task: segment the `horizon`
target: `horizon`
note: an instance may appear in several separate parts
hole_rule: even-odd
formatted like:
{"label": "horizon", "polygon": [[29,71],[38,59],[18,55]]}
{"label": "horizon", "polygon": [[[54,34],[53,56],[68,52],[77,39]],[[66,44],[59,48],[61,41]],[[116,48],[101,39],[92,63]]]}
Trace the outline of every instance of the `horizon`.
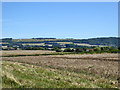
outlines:
{"label": "horizon", "polygon": [[12,2],[3,2],[2,9],[2,38],[7,38],[9,37],[21,39],[19,38],[29,38],[33,37],[35,38],[39,37],[52,38],[56,37],[57,38],[71,38],[82,39],[102,37],[117,37],[118,35],[118,3],[116,2],[70,2],[63,2],[59,3],[51,2],[41,2],[37,3],[33,2],[32,3],[26,2],[18,2],[20,3]]}
{"label": "horizon", "polygon": [[[57,38],[53,37],[56,39],[95,39],[93,38]],[[12,38],[13,39],[34,39],[32,38],[36,39],[39,38],[43,38],[44,40],[44,37],[40,37],[34,38],[35,37],[31,38]],[[97,38],[120,38],[118,37],[94,37]],[[10,38],[12,37],[6,37],[8,38],[4,37],[6,38],[1,38],[4,39]],[[45,37],[45,38],[49,38],[48,39],[52,37]]]}

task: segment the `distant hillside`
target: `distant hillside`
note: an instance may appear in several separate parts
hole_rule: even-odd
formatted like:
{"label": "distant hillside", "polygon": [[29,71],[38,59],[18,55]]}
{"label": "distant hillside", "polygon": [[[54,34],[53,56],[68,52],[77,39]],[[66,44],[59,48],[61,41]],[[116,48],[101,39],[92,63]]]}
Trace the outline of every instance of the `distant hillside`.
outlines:
{"label": "distant hillside", "polygon": [[[118,42],[119,38],[115,37],[106,37],[104,38],[100,37],[102,38],[97,38],[83,39],[74,39],[68,40],[69,41],[75,43],[83,43],[93,45],[101,45],[112,46],[116,46],[114,47],[118,46]],[[63,40],[66,41],[68,41],[67,40]]]}
{"label": "distant hillside", "polygon": [[115,37],[110,37],[106,38],[94,38],[81,40],[81,42],[87,41],[86,42],[87,44],[96,45],[101,45],[114,46],[118,46],[118,42],[119,38]]}
{"label": "distant hillside", "polygon": [[28,39],[14,39],[10,38],[6,39],[8,38],[2,39],[2,42],[17,43],[21,44],[24,43],[44,43],[48,44],[46,43],[50,44],[49,43],[64,42],[80,43],[81,43],[93,45],[101,45],[110,46],[114,46],[114,47],[118,46],[118,39],[120,38],[116,37],[99,37],[101,38],[97,38],[83,39],[62,39],[48,38],[43,38],[45,39],[41,38],[38,38],[34,39],[36,38]]}

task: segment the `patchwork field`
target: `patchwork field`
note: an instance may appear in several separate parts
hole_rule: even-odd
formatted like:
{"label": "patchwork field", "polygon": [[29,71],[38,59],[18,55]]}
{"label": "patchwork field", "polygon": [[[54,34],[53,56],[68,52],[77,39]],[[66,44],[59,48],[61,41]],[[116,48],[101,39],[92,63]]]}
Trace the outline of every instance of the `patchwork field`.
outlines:
{"label": "patchwork field", "polygon": [[[118,84],[118,80],[117,82],[118,76],[118,63],[119,59],[118,58],[118,54],[109,54],[105,53],[103,54],[85,54],[79,55],[81,54],[61,55],[52,55],[32,56],[28,56],[8,57],[2,57],[2,69],[3,75],[2,73],[3,83],[3,87],[31,87],[48,88],[52,87],[61,88],[68,87],[68,88],[72,87],[85,88],[117,88]],[[11,55],[13,52],[10,53],[3,54],[6,55]],[[15,84],[11,84],[8,82],[9,80]],[[40,51],[34,51],[32,52],[38,53]],[[31,54],[31,52],[28,52],[28,54]],[[22,53],[20,52],[17,55]]]}

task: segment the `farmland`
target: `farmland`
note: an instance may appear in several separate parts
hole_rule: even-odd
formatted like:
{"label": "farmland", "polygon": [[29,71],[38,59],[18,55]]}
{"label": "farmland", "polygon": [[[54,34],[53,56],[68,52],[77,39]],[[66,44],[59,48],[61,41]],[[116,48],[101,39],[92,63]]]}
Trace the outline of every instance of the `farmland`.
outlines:
{"label": "farmland", "polygon": [[[3,87],[31,87],[36,88],[34,87],[43,88],[53,88],[51,87],[58,88],[62,88],[66,87],[71,88],[97,88],[117,88],[118,84],[117,80],[118,78],[118,54],[102,53],[104,54],[79,54],[51,55],[44,55],[46,54],[50,53],[54,53],[54,52],[34,50],[32,51],[25,51],[18,50],[14,51],[3,51],[3,55],[10,55],[15,54],[13,55],[25,54],[27,53],[28,55],[30,54],[31,56],[25,56],[9,57],[2,57],[2,71]],[[39,54],[43,54],[43,55],[37,56],[33,56],[32,55],[36,53]],[[12,83],[8,83],[9,80]]]}
{"label": "farmland", "polygon": [[0,49],[5,50],[37,50],[35,49],[40,50],[51,50],[56,47],[57,48],[65,48],[63,49],[68,48],[73,48],[73,49],[77,48],[81,48],[85,47],[89,48],[96,47],[107,47],[105,46],[114,47],[111,49],[116,49],[118,46],[118,38],[114,37],[110,37],[106,38],[98,38],[82,39],[64,39],[48,38],[40,38],[24,39],[18,39],[6,38],[0,39],[0,45],[3,47]]}
{"label": "farmland", "polygon": [[23,55],[28,54],[26,55],[39,54],[45,54],[54,52],[56,51],[52,51],[40,50],[35,50],[37,51],[33,50],[15,50],[11,51],[2,51],[2,56],[15,55]]}
{"label": "farmland", "polygon": [[48,1],[43,1],[35,0],[34,2],[31,0],[26,0],[25,3],[22,1],[16,2],[7,2],[10,0],[0,0],[4,2],[0,4],[2,13],[1,18],[2,30],[1,34],[0,43],[0,78],[1,76],[0,83],[0,89],[4,90],[9,89],[13,90],[16,89],[24,90],[29,89],[40,89],[38,90],[45,89],[60,89],[64,90],[68,89],[72,90],[76,89],[81,90],[81,89],[86,90],[119,90],[120,88],[120,61],[119,57],[120,49],[120,36],[118,32],[119,26],[118,22],[120,18],[118,18],[118,11],[120,11],[120,2],[116,1],[117,2],[108,2],[108,0],[104,2],[98,1],[100,2],[88,1],[82,2],[78,0],[73,1],[71,0],[62,1],[62,0],[54,2],[50,0]]}

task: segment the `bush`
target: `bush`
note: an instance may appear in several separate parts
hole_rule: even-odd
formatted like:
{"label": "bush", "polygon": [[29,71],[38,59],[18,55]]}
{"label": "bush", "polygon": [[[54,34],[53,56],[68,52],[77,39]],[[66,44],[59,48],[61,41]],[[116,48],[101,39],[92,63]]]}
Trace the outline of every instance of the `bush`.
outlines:
{"label": "bush", "polygon": [[73,49],[67,48],[63,51],[66,52],[73,52]]}
{"label": "bush", "polygon": [[45,50],[45,48],[39,47],[26,47],[25,50]]}
{"label": "bush", "polygon": [[55,51],[59,48],[55,47],[54,47],[50,50],[55,50]]}
{"label": "bush", "polygon": [[62,52],[62,50],[61,49],[57,49],[56,52]]}
{"label": "bush", "polygon": [[114,49],[114,50],[109,51],[112,53],[118,53],[119,50],[118,49]]}
{"label": "bush", "polygon": [[76,48],[75,51],[76,52],[83,52],[85,51],[80,48]]}

